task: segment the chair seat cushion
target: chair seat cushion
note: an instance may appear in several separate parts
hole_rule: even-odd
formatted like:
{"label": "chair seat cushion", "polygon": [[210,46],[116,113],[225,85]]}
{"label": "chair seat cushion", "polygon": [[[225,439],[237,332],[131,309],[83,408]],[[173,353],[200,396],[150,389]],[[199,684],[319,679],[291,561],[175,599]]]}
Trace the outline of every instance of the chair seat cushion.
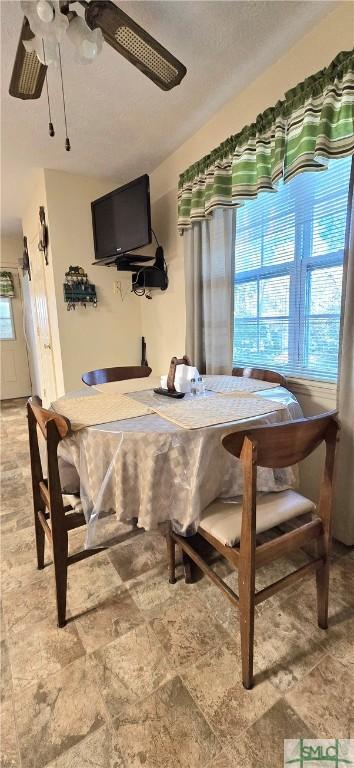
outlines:
{"label": "chair seat cushion", "polygon": [[[256,528],[257,533],[261,533],[297,516],[315,511],[315,503],[293,490],[286,490],[281,492],[258,494],[257,499]],[[240,540],[242,516],[242,501],[230,501],[219,499],[210,504],[204,511],[199,526],[200,533],[207,532],[224,545],[232,547]]]}
{"label": "chair seat cushion", "polygon": [[70,507],[76,512],[83,512],[83,509],[81,500],[79,495],[73,494],[68,494],[62,493],[63,504],[64,508],[66,507]]}

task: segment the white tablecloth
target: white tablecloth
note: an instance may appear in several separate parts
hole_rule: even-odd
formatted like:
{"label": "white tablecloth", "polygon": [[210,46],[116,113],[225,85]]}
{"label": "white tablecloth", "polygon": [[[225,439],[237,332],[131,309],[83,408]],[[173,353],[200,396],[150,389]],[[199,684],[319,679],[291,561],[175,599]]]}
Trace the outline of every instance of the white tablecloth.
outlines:
{"label": "white tablecloth", "polygon": [[[60,455],[75,466],[80,478],[80,495],[88,526],[87,546],[92,546],[99,538],[100,521],[105,513],[114,510],[119,521],[127,521],[137,517],[138,526],[148,530],[155,528],[162,522],[171,519],[176,530],[186,536],[196,532],[201,511],[217,497],[231,498],[242,494],[242,478],[240,462],[228,454],[221,444],[221,437],[233,429],[243,429],[251,425],[269,424],[301,418],[302,411],[294,395],[283,388],[278,387],[256,394],[285,404],[284,409],[257,418],[200,429],[186,430],[166,420],[156,414],[85,428],[65,439],[60,445]],[[258,468],[257,491],[281,491],[297,484],[297,473],[295,468],[275,470]],[[134,398],[153,406],[157,398],[166,405],[167,399],[148,391],[134,394]],[[95,392],[86,389],[66,396],[87,393],[90,397]],[[216,397],[214,393],[208,392],[205,397]]]}

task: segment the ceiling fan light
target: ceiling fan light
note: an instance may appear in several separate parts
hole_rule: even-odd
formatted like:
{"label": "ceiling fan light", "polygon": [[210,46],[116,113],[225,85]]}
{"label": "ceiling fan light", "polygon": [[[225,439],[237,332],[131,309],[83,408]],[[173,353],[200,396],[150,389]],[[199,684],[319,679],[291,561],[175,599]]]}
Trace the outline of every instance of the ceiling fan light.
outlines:
{"label": "ceiling fan light", "polygon": [[103,36],[100,29],[91,30],[81,16],[77,16],[70,21],[69,28],[67,33],[69,38],[75,47],[77,54],[77,59],[82,63],[88,63],[94,59],[102,50]]}
{"label": "ceiling fan light", "polygon": [[41,21],[45,23],[49,23],[53,20],[54,16],[54,12],[53,8],[51,4],[48,0],[38,0],[36,8],[39,17]]}
{"label": "ceiling fan light", "polygon": [[[69,24],[67,17],[60,10],[59,0],[53,0],[51,3],[46,0],[21,0],[21,7],[28,20],[32,33],[46,40],[51,39],[60,42]],[[49,12],[47,7],[44,11],[45,6],[49,6],[52,11],[52,16],[50,21],[43,21],[37,9],[39,5],[45,14]]]}
{"label": "ceiling fan light", "polygon": [[80,47],[80,51],[81,53],[84,58],[91,59],[95,58],[98,52],[98,48],[96,42],[88,39],[84,39]]}
{"label": "ceiling fan light", "polygon": [[[29,41],[23,41],[23,43],[27,53],[35,53],[40,62],[45,65],[58,65],[58,47],[56,41],[49,39],[44,42],[41,37],[35,36]],[[44,44],[45,54],[43,50],[43,42]]]}

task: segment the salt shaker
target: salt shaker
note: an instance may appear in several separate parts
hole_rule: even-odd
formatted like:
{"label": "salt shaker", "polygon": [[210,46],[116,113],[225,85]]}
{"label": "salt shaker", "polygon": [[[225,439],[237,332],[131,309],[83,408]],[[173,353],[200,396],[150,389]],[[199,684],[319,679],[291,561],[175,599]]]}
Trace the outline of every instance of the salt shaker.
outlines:
{"label": "salt shaker", "polygon": [[197,387],[195,378],[192,378],[190,381],[191,390],[191,394],[194,396],[197,395]]}

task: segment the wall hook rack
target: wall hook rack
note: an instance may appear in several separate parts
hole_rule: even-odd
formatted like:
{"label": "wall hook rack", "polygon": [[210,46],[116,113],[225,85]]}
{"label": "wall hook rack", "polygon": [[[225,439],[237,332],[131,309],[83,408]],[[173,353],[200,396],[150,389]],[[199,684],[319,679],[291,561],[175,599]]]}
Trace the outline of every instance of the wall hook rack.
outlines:
{"label": "wall hook rack", "polygon": [[88,305],[97,306],[97,297],[95,285],[89,282],[88,275],[81,266],[70,266],[68,270],[65,274],[65,281],[63,285],[64,293],[64,300],[67,304],[67,306],[69,312],[72,308],[74,311],[77,305],[85,307]]}

